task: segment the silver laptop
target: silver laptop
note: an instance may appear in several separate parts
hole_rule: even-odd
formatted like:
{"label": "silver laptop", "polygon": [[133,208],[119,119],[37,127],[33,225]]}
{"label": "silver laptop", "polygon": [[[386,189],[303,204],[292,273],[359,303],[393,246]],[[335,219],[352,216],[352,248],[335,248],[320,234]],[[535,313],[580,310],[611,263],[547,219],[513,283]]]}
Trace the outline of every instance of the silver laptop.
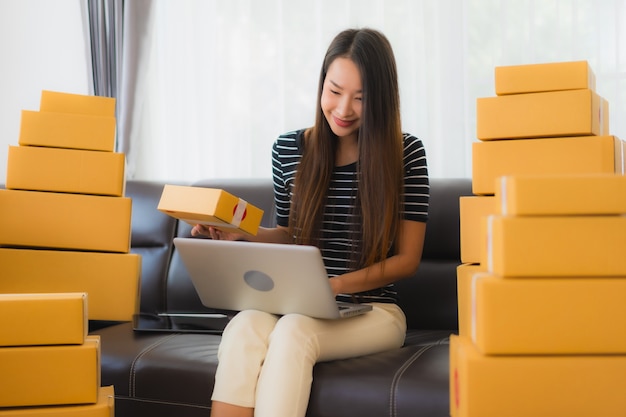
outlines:
{"label": "silver laptop", "polygon": [[292,313],[297,313],[317,318],[334,319],[358,315],[371,310],[372,305],[337,302],[333,294],[319,249],[312,246],[229,241],[193,238],[175,238],[174,243],[188,272],[203,305],[210,308],[239,311],[249,309],[253,309],[281,315]]}

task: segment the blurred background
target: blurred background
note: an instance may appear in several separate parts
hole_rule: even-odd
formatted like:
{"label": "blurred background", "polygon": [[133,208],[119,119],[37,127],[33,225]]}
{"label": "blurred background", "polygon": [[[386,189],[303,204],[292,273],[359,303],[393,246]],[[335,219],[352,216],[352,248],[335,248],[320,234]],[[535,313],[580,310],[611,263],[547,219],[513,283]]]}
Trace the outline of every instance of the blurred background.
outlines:
{"label": "blurred background", "polygon": [[[192,182],[200,179],[224,177],[271,177],[270,147],[278,134],[313,124],[319,72],[326,47],[338,32],[349,27],[370,27],[383,31],[392,43],[399,69],[403,128],[424,140],[432,177],[471,177],[471,145],[475,140],[475,99],[494,95],[494,70],[495,66],[563,61],[587,60],[596,76],[596,91],[610,103],[610,133],[626,140],[626,8],[626,0],[175,0],[134,0],[126,2],[111,0],[118,7],[117,47],[118,151],[127,153],[127,178]],[[0,55],[2,62],[0,87],[0,184],[5,180],[8,145],[18,145],[21,110],[37,110],[42,89],[88,95],[97,93],[92,56],[93,27],[87,0],[0,0]],[[92,1],[91,7],[102,7],[105,2]]]}

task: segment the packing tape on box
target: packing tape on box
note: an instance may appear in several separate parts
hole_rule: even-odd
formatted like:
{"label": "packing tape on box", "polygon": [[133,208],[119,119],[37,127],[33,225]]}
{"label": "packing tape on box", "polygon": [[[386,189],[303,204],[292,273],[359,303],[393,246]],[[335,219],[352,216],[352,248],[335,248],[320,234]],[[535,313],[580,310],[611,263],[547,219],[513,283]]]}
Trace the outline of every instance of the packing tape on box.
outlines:
{"label": "packing tape on box", "polygon": [[471,306],[471,339],[475,342],[477,337],[477,333],[476,329],[477,325],[477,311],[476,292],[476,288],[478,280],[490,274],[486,272],[477,272],[472,276],[471,291],[471,300],[470,298]]}
{"label": "packing tape on box", "polygon": [[621,141],[620,140],[621,150],[620,148],[621,162],[621,171],[618,169],[615,171],[619,174],[626,174],[626,160],[624,160],[626,157],[626,143]]}
{"label": "packing tape on box", "polygon": [[503,176],[498,179],[500,184],[499,189],[499,195],[501,215],[507,215],[508,208],[507,205],[507,196],[506,189],[507,191],[506,182],[506,178],[507,177]]}
{"label": "packing tape on box", "polygon": [[493,266],[494,262],[493,257],[493,216],[487,216],[486,221],[486,235],[487,240],[486,244],[487,258],[487,271],[493,271]]}
{"label": "packing tape on box", "polygon": [[233,218],[231,222],[232,226],[239,227],[241,223],[241,222],[245,217],[247,205],[248,203],[244,200],[240,198],[236,206],[233,214]]}
{"label": "packing tape on box", "polygon": [[608,115],[605,115],[604,107],[605,107],[604,99],[600,98],[600,102],[598,111],[599,115],[599,136],[608,135],[608,131],[605,131],[604,125],[605,119]]}

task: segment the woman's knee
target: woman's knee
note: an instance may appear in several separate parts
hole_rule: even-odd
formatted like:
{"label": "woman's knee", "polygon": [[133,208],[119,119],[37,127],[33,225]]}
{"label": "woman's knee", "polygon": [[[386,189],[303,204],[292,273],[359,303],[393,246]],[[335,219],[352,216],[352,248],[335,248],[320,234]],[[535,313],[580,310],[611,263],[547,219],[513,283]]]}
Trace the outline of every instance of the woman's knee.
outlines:
{"label": "woman's knee", "polygon": [[280,318],[276,324],[270,336],[270,345],[280,345],[280,350],[287,350],[291,349],[302,352],[308,351],[315,356],[318,350],[318,346],[316,342],[316,333],[314,329],[316,319],[306,316],[298,314],[288,314]]}
{"label": "woman's knee", "polygon": [[222,340],[226,339],[235,338],[241,340],[242,337],[249,337],[250,335],[254,335],[259,338],[266,339],[273,330],[278,318],[274,315],[256,310],[245,310],[236,314],[230,321],[224,330]]}

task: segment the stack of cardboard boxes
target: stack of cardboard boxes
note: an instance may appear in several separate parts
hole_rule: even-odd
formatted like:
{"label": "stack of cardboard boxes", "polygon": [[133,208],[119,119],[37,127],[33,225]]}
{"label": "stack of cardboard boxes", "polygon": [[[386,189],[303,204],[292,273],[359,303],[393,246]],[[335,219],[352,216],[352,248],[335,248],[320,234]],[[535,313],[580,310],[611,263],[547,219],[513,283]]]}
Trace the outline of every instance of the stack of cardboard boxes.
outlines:
{"label": "stack of cardboard boxes", "polygon": [[57,293],[53,294],[0,294],[0,315],[3,319],[0,323],[0,417],[39,416],[114,417],[114,390],[112,386],[100,387],[100,337],[87,335],[87,295],[83,293]]}
{"label": "stack of cardboard boxes", "polygon": [[6,189],[0,191],[0,263],[2,270],[0,293],[31,293],[86,292],[90,300],[89,319],[130,321],[136,310],[141,261],[138,255],[130,253],[131,199],[124,196],[125,182],[125,154],[115,152],[115,100],[111,98],[42,91],[40,111],[22,111],[19,146],[10,146],[7,166]]}
{"label": "stack of cardboard boxes", "polygon": [[[45,91],[41,95],[40,111],[22,111],[19,146],[9,146],[6,189],[0,189],[0,289],[3,323],[0,327],[0,368],[0,406],[9,408],[0,410],[0,415],[28,415],[32,413],[59,413],[58,404],[90,404],[81,408],[73,408],[58,415],[88,415],[95,410],[112,410],[112,387],[100,389],[99,339],[87,336],[87,320],[130,321],[137,308],[141,260],[139,255],[130,254],[131,200],[125,197],[125,159],[123,154],[114,152],[116,134],[115,99]],[[89,310],[84,296],[79,301],[69,294],[83,294],[89,297]],[[69,325],[79,317],[83,327]]]}
{"label": "stack of cardboard boxes", "polygon": [[608,103],[595,93],[594,77],[586,61],[496,68],[496,97],[480,98],[477,103],[477,128],[479,141],[473,145],[473,196],[461,198],[461,264],[458,269],[459,336],[451,336],[450,365],[451,415],[455,417],[526,416],[623,416],[626,409],[626,258],[626,178],[624,174],[624,142],[608,134]]}

